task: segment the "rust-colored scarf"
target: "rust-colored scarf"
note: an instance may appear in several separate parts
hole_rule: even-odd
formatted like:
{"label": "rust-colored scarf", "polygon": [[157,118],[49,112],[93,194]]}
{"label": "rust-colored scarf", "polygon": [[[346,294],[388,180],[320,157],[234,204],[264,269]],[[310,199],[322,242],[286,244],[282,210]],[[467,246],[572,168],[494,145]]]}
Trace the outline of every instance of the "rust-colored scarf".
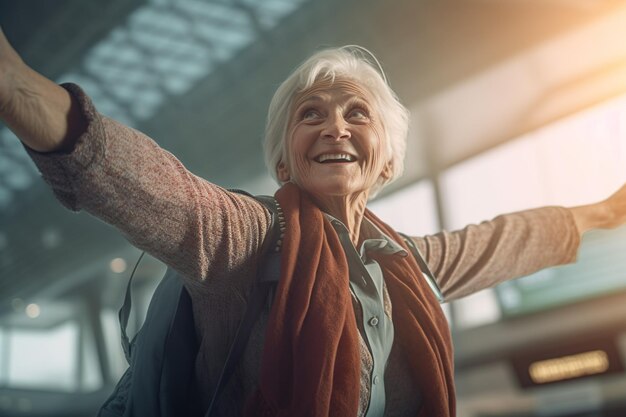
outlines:
{"label": "rust-colored scarf", "polygon": [[[267,326],[258,391],[247,402],[246,415],[250,417],[351,417],[357,415],[360,383],[360,363],[358,331],[349,288],[348,263],[336,232],[331,224],[305,193],[292,184],[286,184],[275,195],[285,214],[286,228],[282,250],[281,276]],[[406,352],[407,364],[419,385],[423,399],[419,417],[453,417],[455,413],[452,350],[448,325],[439,305],[422,275],[413,257],[382,256],[378,258],[392,302],[396,343]],[[368,210],[365,216],[382,231],[404,246],[404,240]]]}

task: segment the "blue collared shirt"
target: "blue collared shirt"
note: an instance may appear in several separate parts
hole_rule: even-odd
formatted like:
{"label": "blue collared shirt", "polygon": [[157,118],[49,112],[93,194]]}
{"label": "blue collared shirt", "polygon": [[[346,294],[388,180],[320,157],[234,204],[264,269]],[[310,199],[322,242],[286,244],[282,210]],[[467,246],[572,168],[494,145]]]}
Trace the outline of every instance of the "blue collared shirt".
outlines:
{"label": "blue collared shirt", "polygon": [[392,320],[385,312],[385,287],[383,273],[378,263],[368,256],[372,252],[405,257],[409,255],[399,244],[379,230],[366,219],[362,220],[376,231],[379,237],[363,240],[358,253],[350,238],[348,230],[342,222],[327,214],[326,215],[338,234],[349,264],[350,288],[353,295],[359,303],[361,312],[360,318],[357,314],[358,327],[372,357],[373,365],[370,377],[370,398],[365,417],[383,417],[385,410],[385,388],[384,373],[393,343],[394,335],[394,329]]}

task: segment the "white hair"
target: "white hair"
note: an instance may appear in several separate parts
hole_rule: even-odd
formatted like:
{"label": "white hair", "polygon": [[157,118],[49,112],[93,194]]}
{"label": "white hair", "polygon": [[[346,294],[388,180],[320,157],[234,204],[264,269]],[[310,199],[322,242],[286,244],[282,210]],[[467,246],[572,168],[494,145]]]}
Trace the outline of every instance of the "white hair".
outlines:
{"label": "white hair", "polygon": [[356,82],[367,89],[375,99],[374,105],[380,116],[383,130],[387,140],[387,159],[390,163],[391,171],[389,178],[380,177],[370,192],[370,198],[376,195],[383,187],[399,177],[403,171],[409,118],[407,109],[400,103],[396,95],[388,84],[382,68],[372,53],[359,46],[350,45],[318,51],[300,65],[277,89],[270,103],[266,124],[264,144],[265,163],[272,177],[280,184],[277,173],[278,165],[285,160],[285,143],[294,97],[309,88],[318,81],[333,81],[337,78],[346,79]]}

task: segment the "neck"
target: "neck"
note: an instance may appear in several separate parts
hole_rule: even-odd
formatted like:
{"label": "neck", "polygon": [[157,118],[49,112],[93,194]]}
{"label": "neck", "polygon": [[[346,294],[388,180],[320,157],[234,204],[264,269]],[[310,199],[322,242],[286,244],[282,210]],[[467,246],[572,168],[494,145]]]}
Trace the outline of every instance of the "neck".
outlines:
{"label": "neck", "polygon": [[367,193],[359,193],[361,194],[350,196],[332,196],[314,197],[316,202],[322,210],[331,215],[342,222],[348,230],[352,242],[356,248],[359,241],[361,226],[365,211],[368,198]]}

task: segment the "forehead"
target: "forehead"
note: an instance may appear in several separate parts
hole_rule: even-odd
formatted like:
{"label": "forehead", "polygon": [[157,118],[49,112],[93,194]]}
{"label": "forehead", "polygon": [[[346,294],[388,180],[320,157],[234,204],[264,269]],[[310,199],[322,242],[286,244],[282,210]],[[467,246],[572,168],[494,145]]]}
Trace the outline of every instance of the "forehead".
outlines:
{"label": "forehead", "polygon": [[373,103],[373,98],[372,94],[366,86],[359,82],[347,79],[335,79],[334,81],[328,80],[317,81],[310,87],[296,94],[294,102],[295,108],[305,102],[312,101],[343,101],[358,98],[369,103]]}

